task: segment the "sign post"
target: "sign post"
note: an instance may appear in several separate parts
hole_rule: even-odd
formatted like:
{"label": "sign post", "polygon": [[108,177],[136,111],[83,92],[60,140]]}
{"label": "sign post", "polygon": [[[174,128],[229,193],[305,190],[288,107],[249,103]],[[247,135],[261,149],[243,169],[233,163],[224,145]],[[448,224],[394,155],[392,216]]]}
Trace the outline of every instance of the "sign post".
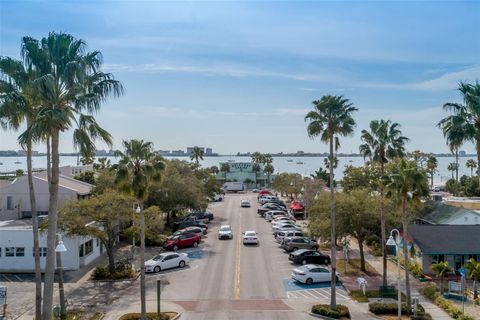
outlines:
{"label": "sign post", "polygon": [[467,270],[463,268],[461,268],[460,267],[459,272],[461,276],[461,282],[462,300],[462,314],[464,314],[465,298],[465,286],[466,276]]}

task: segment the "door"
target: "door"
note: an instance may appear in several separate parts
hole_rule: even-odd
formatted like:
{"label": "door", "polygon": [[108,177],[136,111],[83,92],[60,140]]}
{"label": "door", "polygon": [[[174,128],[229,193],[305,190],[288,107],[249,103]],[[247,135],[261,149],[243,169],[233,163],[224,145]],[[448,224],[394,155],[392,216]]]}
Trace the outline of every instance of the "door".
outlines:
{"label": "door", "polygon": [[331,277],[330,272],[328,269],[322,268],[318,268],[319,280],[321,282],[329,282],[331,281]]}
{"label": "door", "polygon": [[171,254],[164,258],[163,263],[162,269],[168,269],[176,266],[176,258],[178,258],[178,254]]}

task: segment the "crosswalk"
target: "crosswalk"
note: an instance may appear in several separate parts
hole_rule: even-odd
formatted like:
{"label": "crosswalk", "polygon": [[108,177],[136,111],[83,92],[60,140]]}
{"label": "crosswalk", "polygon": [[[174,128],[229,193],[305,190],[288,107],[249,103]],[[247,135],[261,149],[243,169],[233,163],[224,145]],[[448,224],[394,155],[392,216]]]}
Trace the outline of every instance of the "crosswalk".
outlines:
{"label": "crosswalk", "polygon": [[[297,290],[287,291],[287,299],[303,299],[326,300],[330,300],[330,288],[317,288],[315,289]],[[338,300],[349,300],[347,292],[343,289],[337,287],[336,294]]]}

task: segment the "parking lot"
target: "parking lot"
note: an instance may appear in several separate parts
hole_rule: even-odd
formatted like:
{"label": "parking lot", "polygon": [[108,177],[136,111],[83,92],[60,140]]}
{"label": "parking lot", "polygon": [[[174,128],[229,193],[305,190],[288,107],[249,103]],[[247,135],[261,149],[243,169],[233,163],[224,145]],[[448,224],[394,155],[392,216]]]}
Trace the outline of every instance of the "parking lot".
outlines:
{"label": "parking lot", "polygon": [[0,275],[0,283],[5,282],[34,282],[35,280],[35,275],[33,274],[7,274],[3,273],[1,274]]}

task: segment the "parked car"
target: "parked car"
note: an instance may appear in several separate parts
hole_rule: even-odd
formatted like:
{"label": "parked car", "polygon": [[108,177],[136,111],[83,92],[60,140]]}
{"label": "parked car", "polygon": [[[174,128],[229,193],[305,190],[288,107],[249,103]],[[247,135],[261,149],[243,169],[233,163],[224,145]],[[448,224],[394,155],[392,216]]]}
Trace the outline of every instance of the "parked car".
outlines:
{"label": "parked car", "polygon": [[212,219],[213,221],[214,217],[213,213],[205,211],[203,212],[198,211],[200,212],[193,212],[188,216],[190,217],[194,217],[199,221],[203,223],[209,223]]}
{"label": "parked car", "polygon": [[274,201],[274,200],[278,200],[277,197],[269,195],[264,195],[259,197],[258,202],[263,205],[263,204]]}
{"label": "parked car", "polygon": [[292,231],[281,231],[276,234],[276,241],[281,244],[283,244],[283,242],[294,237],[303,237],[304,235],[305,234],[301,231],[294,230]]}
{"label": "parked car", "polygon": [[205,224],[198,221],[192,217],[190,219],[186,219],[181,221],[175,222],[173,226],[173,231],[178,231],[176,230],[182,229],[193,226],[199,227],[203,229],[204,229],[204,233],[205,235],[208,230],[208,226]]}
{"label": "parked car", "polygon": [[259,242],[257,234],[255,231],[245,231],[243,235],[243,243],[244,245],[249,244],[259,244]]}
{"label": "parked car", "polygon": [[287,221],[296,222],[296,219],[292,216],[288,214],[285,216],[279,216],[275,218],[270,222],[273,223],[278,223],[282,221]]}
{"label": "parked car", "polygon": [[189,227],[182,229],[181,229],[175,232],[170,236],[166,239],[172,239],[177,236],[184,234],[192,233],[196,234],[200,236],[204,235],[204,229],[203,229],[199,227],[191,226],[193,227]]}
{"label": "parked car", "polygon": [[222,239],[232,239],[233,237],[233,233],[231,227],[228,225],[222,225],[219,230],[218,234],[218,238],[221,240]]}
{"label": "parked car", "polygon": [[286,217],[287,215],[288,214],[284,211],[280,210],[270,210],[272,211],[267,211],[264,215],[265,220],[269,222],[271,222],[274,218],[279,217]]}
{"label": "parked car", "polygon": [[287,209],[284,208],[276,204],[270,203],[268,203],[261,206],[261,207],[257,209],[257,213],[263,216],[267,211],[276,210],[284,211],[287,212]]}
{"label": "parked car", "polygon": [[305,265],[310,263],[326,265],[330,264],[331,260],[329,255],[325,255],[315,250],[301,249],[299,249],[289,254],[289,260],[295,263],[301,264]]}
{"label": "parked car", "polygon": [[190,260],[187,254],[183,253],[162,253],[145,262],[145,271],[148,272],[160,272],[160,271],[176,267],[183,268],[184,266],[189,264]]}
{"label": "parked car", "polygon": [[282,247],[286,252],[296,251],[300,249],[307,249],[318,250],[319,246],[316,240],[306,237],[293,237],[283,242]]}
{"label": "parked car", "polygon": [[192,233],[186,233],[188,234],[184,234],[171,238],[173,239],[167,239],[163,246],[165,250],[171,250],[176,251],[181,248],[190,247],[197,247],[199,244],[201,240],[200,236],[196,234]]}
{"label": "parked car", "polygon": [[302,230],[300,226],[288,224],[289,225],[284,225],[279,227],[278,229],[274,229],[272,232],[274,236],[276,236],[278,232],[282,231],[295,230],[300,231]]}
{"label": "parked car", "polygon": [[[332,275],[331,271],[324,267],[314,264],[309,264],[294,269],[291,275],[292,279],[302,283],[309,284],[309,285],[314,283],[323,282],[330,282]],[[338,273],[336,273],[336,278],[338,282]]]}
{"label": "parked car", "polygon": [[280,226],[289,225],[295,225],[295,222],[288,220],[285,220],[281,221],[276,221],[271,223],[272,230],[276,228],[280,229],[282,227]]}
{"label": "parked car", "polygon": [[216,202],[221,201],[223,201],[224,197],[223,194],[214,194],[214,197],[213,195],[212,200]]}
{"label": "parked car", "polygon": [[251,190],[253,191],[251,192],[255,193],[259,193],[259,190],[255,188]]}
{"label": "parked car", "polygon": [[248,207],[252,207],[251,206],[250,200],[244,199],[242,199],[241,202],[241,206],[242,208],[246,207],[250,208]]}

